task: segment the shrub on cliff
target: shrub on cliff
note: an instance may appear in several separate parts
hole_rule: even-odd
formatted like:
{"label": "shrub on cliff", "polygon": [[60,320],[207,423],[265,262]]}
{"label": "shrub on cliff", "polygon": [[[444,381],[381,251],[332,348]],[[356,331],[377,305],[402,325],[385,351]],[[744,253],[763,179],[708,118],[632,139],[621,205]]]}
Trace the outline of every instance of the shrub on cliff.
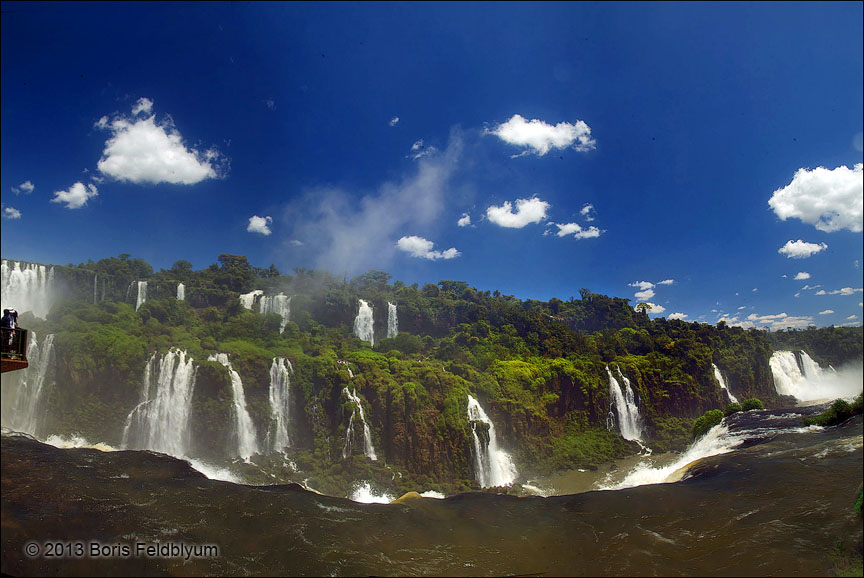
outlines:
{"label": "shrub on cliff", "polygon": [[724,416],[724,411],[717,409],[710,410],[700,417],[695,420],[692,431],[692,436],[694,440],[704,435],[713,427],[721,422]]}
{"label": "shrub on cliff", "polygon": [[744,411],[757,410],[761,410],[765,409],[762,401],[757,398],[750,398],[741,403],[741,410]]}
{"label": "shrub on cliff", "polygon": [[733,402],[728,405],[724,411],[724,416],[729,416],[735,413],[742,412],[742,405],[737,402]]}
{"label": "shrub on cliff", "polygon": [[851,404],[842,399],[837,399],[823,412],[818,416],[810,418],[803,418],[804,425],[810,425],[829,426],[838,424],[845,421],[854,415],[862,413],[862,395],[860,394]]}

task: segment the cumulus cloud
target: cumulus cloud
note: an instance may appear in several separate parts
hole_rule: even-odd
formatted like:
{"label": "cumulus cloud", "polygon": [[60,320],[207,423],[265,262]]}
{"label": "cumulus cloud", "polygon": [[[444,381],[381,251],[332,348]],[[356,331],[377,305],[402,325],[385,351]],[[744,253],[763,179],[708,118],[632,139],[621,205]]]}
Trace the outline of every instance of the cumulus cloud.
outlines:
{"label": "cumulus cloud", "polygon": [[150,115],[153,103],[149,99],[141,98],[132,109],[133,115],[129,117],[115,113],[113,120],[103,116],[95,126],[111,133],[97,166],[101,173],[114,179],[138,184],[147,183],[195,184],[204,180],[221,177],[226,161],[214,148],[203,151],[187,148],[170,118],[157,123],[155,116]]}
{"label": "cumulus cloud", "polygon": [[650,310],[648,312],[652,314],[657,314],[665,312],[665,307],[662,306],[657,304],[646,302],[645,303],[650,306]]}
{"label": "cumulus cloud", "polygon": [[547,218],[547,212],[550,207],[548,203],[536,197],[528,199],[516,199],[516,211],[514,214],[512,205],[509,201],[505,201],[502,206],[489,206],[486,213],[488,219],[493,223],[502,227],[509,228],[522,228],[530,224],[534,224],[539,223]]}
{"label": "cumulus cloud", "polygon": [[584,217],[586,221],[591,222],[595,220],[594,213],[594,205],[589,203],[584,205],[580,211],[580,215]]}
{"label": "cumulus cloud", "polygon": [[424,238],[416,236],[406,236],[399,239],[396,246],[401,250],[416,258],[421,258],[430,260],[451,259],[459,256],[462,254],[453,247],[442,252],[433,250],[434,243]]}
{"label": "cumulus cloud", "polygon": [[461,133],[456,129],[451,135],[447,148],[436,155],[420,159],[400,178],[387,182],[366,193],[334,187],[320,187],[306,190],[303,195],[294,199],[285,207],[279,230],[285,230],[289,238],[304,240],[310,255],[316,255],[315,267],[331,271],[363,272],[372,269],[385,269],[398,251],[396,240],[412,230],[427,229],[440,217],[453,190],[451,180],[460,167],[460,160],[463,147]]}
{"label": "cumulus cloud", "polygon": [[389,122],[389,126],[392,127],[394,127],[400,120],[401,119],[397,116],[394,116]]}
{"label": "cumulus cloud", "polygon": [[849,320],[857,320],[858,318],[858,316],[853,314],[853,315],[848,316],[846,319]]}
{"label": "cumulus cloud", "polygon": [[23,183],[17,186],[12,186],[11,191],[15,194],[30,194],[36,187],[28,180]]}
{"label": "cumulus cloud", "polygon": [[12,220],[21,218],[21,212],[13,207],[3,207],[3,217],[7,219],[12,219]]}
{"label": "cumulus cloud", "polygon": [[579,224],[573,223],[564,224],[550,223],[559,229],[556,235],[559,237],[563,237],[571,235],[576,239],[597,238],[604,232],[594,226],[591,226],[584,230]]}
{"label": "cumulus cloud", "polygon": [[688,317],[688,315],[680,312],[676,312],[669,315],[668,314],[668,319],[671,320],[675,319],[682,320]]}
{"label": "cumulus cloud", "polygon": [[552,149],[572,148],[578,151],[587,151],[596,148],[596,142],[591,136],[591,129],[584,121],[578,120],[573,124],[562,122],[554,126],[537,119],[528,120],[515,113],[510,119],[491,130],[487,129],[485,134],[493,134],[508,144],[527,148],[524,152],[517,156],[533,153],[542,157]]}
{"label": "cumulus cloud", "polygon": [[667,279],[657,283],[657,285],[670,285],[674,284],[675,281],[672,279]]}
{"label": "cumulus cloud", "polygon": [[845,229],[855,232],[861,232],[864,197],[864,180],[862,180],[862,164],[858,163],[851,169],[843,165],[832,170],[822,167],[811,170],[801,168],[795,174],[790,184],[774,192],[768,203],[781,220],[796,218],[825,232],[832,232]]}
{"label": "cumulus cloud", "polygon": [[269,216],[264,217],[256,216],[251,216],[249,220],[247,228],[248,232],[261,234],[268,237],[272,232],[269,226],[272,222],[272,218]]}
{"label": "cumulus cloud", "polygon": [[783,254],[790,258],[800,259],[807,258],[828,248],[828,246],[824,242],[819,244],[813,243],[809,243],[799,239],[796,241],[789,240],[784,246],[778,249],[778,253]]}
{"label": "cumulus cloud", "polygon": [[746,318],[755,325],[761,325],[765,328],[772,330],[795,328],[805,328],[813,324],[813,316],[790,316],[784,312],[784,313],[760,316],[753,313]]}
{"label": "cumulus cloud", "polygon": [[634,294],[635,298],[640,301],[647,301],[655,296],[655,292],[651,289],[647,289],[645,290],[639,291]]}
{"label": "cumulus cloud", "polygon": [[637,287],[643,291],[655,287],[655,283],[644,281],[638,281],[633,283],[627,284],[632,287]]}
{"label": "cumulus cloud", "polygon": [[819,312],[819,315],[823,315],[834,314],[835,312],[835,311],[830,309],[826,309],[826,310]]}
{"label": "cumulus cloud", "polygon": [[864,288],[859,288],[845,287],[840,289],[831,291],[826,293],[824,290],[821,290],[815,294],[817,295],[839,295],[848,296],[864,291]]}
{"label": "cumulus cloud", "polygon": [[471,218],[469,214],[467,213],[463,213],[462,217],[457,221],[457,225],[460,227],[464,227],[472,225],[471,224]]}
{"label": "cumulus cloud", "polygon": [[808,273],[806,272],[800,272],[793,278],[796,280],[805,280],[810,278],[812,276]]}
{"label": "cumulus cloud", "polygon": [[67,209],[77,209],[83,207],[89,199],[98,195],[98,190],[96,186],[92,184],[86,185],[80,182],[76,182],[67,190],[56,191],[51,202],[58,203],[65,203]]}

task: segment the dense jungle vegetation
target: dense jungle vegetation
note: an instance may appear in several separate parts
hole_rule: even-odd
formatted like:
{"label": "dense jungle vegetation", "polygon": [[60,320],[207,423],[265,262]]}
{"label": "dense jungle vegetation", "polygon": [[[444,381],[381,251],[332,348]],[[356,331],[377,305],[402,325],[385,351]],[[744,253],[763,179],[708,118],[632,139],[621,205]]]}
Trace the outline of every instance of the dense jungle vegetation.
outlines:
{"label": "dense jungle vegetation", "polygon": [[[189,352],[198,366],[191,429],[198,457],[223,460],[230,442],[231,391],[225,366],[206,360],[209,353],[226,352],[243,380],[249,412],[260,434],[269,427],[269,369],[274,357],[286,357],[293,364],[290,466],[272,456],[255,459],[281,479],[290,478],[295,465],[312,486],[342,493],[352,479],[374,479],[395,492],[438,488],[449,492],[477,487],[472,471],[471,427],[466,414],[468,394],[480,400],[520,473],[538,474],[578,467],[590,467],[640,449],[606,427],[610,401],[607,367],[617,368],[632,381],[645,427],[644,439],[654,450],[681,449],[690,441],[694,418],[729,404],[715,377],[711,363],[720,368],[730,388],[739,398],[757,397],[769,406],[779,403],[767,361],[777,344],[807,349],[816,360],[835,364],[862,357],[862,329],[837,328],[769,333],[758,330],[650,317],[624,299],[579,290],[577,296],[540,302],[473,288],[458,280],[408,286],[376,270],[348,279],[315,270],[295,269],[292,274],[253,266],[241,255],[220,255],[217,263],[196,272],[186,260],[157,272],[144,261],[125,254],[94,262],[55,267],[55,280],[68,298],[56,304],[45,321],[24,315],[20,323],[40,335],[55,333],[58,378],[48,403],[49,430],[119,445],[126,417],[139,399],[143,367],[154,353],[176,348]],[[343,459],[346,426],[354,407],[343,389],[354,388],[364,404],[379,460],[372,463],[359,448]],[[237,297],[254,290],[291,296],[290,320],[280,334],[281,316],[246,310]],[[352,335],[360,298],[374,307],[375,347]],[[388,302],[398,305],[399,335],[385,339]],[[134,281],[148,281],[147,301],[136,311]],[[175,299],[178,282],[186,286],[186,300]]]}

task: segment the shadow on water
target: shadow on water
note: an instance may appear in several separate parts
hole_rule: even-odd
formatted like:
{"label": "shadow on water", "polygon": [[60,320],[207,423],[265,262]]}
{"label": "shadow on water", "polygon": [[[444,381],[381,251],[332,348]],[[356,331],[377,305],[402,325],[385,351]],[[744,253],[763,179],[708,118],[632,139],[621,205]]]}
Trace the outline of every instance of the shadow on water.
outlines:
{"label": "shadow on water", "polygon": [[[831,566],[828,555],[837,540],[860,549],[863,524],[852,507],[862,476],[862,422],[860,416],[839,427],[780,434],[730,453],[705,458],[690,467],[690,477],[681,482],[545,498],[466,493],[445,499],[406,498],[394,504],[362,504],[309,492],[298,486],[249,486],[209,480],[181,460],[146,451],[61,450],[21,435],[2,436],[2,572],[14,575],[197,575],[209,574],[286,575],[748,575],[826,575]],[[199,554],[156,557],[135,554],[138,543],[198,547]],[[50,542],[61,544],[73,554],[58,558],[45,555]],[[204,544],[218,547],[218,556],[200,549]],[[84,547],[84,556],[76,556],[77,543]],[[28,557],[31,542],[40,552]]]}

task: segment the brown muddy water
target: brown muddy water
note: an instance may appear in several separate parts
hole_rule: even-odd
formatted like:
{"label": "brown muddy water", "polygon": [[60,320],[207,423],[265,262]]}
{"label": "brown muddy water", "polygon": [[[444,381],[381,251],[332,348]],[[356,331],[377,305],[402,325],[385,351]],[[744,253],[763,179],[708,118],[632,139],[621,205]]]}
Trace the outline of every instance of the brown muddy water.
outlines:
{"label": "brown muddy water", "polygon": [[[2,572],[22,576],[41,575],[284,575],[295,576],[434,575],[457,576],[518,575],[581,576],[825,576],[833,570],[830,555],[838,543],[845,550],[862,548],[862,520],[852,508],[862,476],[862,417],[833,428],[799,428],[800,418],[791,413],[751,412],[730,422],[718,441],[731,447],[723,454],[700,458],[683,469],[669,459],[676,482],[547,497],[521,497],[475,493],[440,499],[407,498],[391,504],[363,504],[309,492],[297,486],[249,486],[210,480],[179,459],[144,451],[105,452],[94,449],[58,449],[22,435],[5,433],[2,438]],[[624,475],[606,485],[621,485]]]}

